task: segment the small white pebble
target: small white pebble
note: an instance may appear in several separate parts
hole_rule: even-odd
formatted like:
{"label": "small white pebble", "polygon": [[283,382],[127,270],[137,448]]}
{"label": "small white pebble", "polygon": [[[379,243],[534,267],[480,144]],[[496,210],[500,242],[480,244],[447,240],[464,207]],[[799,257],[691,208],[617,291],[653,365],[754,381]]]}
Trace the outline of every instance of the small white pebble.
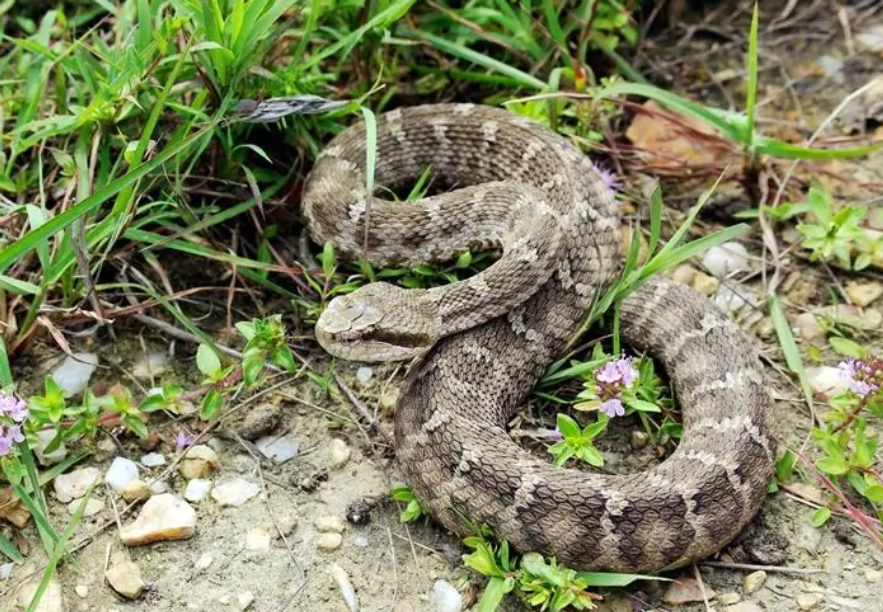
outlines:
{"label": "small white pebble", "polygon": [[12,573],[14,567],[14,563],[10,563],[0,564],[0,581],[8,581]]}
{"label": "small white pebble", "polygon": [[705,268],[713,275],[720,278],[725,277],[734,272],[742,270],[746,268],[748,264],[748,253],[745,246],[738,242],[729,242],[719,246],[715,246],[709,249],[705,254],[702,261]]}
{"label": "small white pebble", "polygon": [[342,533],[345,530],[346,526],[343,520],[336,516],[331,515],[319,517],[314,521],[314,527],[320,532]]}
{"label": "small white pebble", "polygon": [[76,585],[75,588],[75,593],[81,598],[85,598],[89,595],[89,590],[87,586],[83,585]]}
{"label": "small white pebble", "polygon": [[97,355],[84,352],[77,352],[66,357],[60,366],[55,369],[51,374],[54,380],[67,398],[75,396],[83,392],[88,386],[89,381],[99,362]]}
{"label": "small white pebble", "polygon": [[[101,512],[105,507],[105,503],[103,500],[90,497],[85,503],[83,511],[83,517],[91,517]],[[73,500],[67,504],[67,509],[70,515],[74,515],[78,510],[79,507],[83,500],[79,499],[80,500]]]}
{"label": "small white pebble", "polygon": [[139,477],[138,466],[134,462],[127,458],[118,456],[113,461],[105,476],[105,481],[111,490],[119,492],[123,490],[125,486]]}
{"label": "small white pebble", "polygon": [[151,482],[149,486],[149,490],[152,494],[156,495],[168,492],[169,488],[168,482],[164,480],[157,480]]}
{"label": "small white pebble", "polygon": [[266,527],[254,527],[246,535],[245,548],[252,551],[265,552],[270,550],[271,540],[271,533]]}
{"label": "small white pebble", "polygon": [[331,442],[329,451],[330,465],[331,468],[340,468],[348,462],[351,456],[351,450],[344,440],[335,437]]}
{"label": "small white pebble", "polygon": [[357,595],[348,575],[344,569],[334,562],[330,567],[329,572],[336,582],[341,590],[341,593],[349,612],[359,612],[360,609]]}
{"label": "small white pebble", "polygon": [[193,479],[188,482],[183,495],[185,499],[188,501],[196,503],[204,500],[211,490],[212,486],[212,481],[205,479]]}
{"label": "small white pebble", "polygon": [[237,602],[238,610],[241,612],[247,609],[253,603],[254,599],[254,595],[250,591],[246,591],[241,593],[237,595]]}
{"label": "small white pebble", "polygon": [[359,534],[354,538],[353,542],[356,547],[362,548],[366,548],[369,544],[368,539],[363,535]]}
{"label": "small white pebble", "polygon": [[157,467],[165,464],[166,460],[163,454],[157,453],[150,453],[141,457],[140,463],[146,467]]}
{"label": "small white pebble", "polygon": [[459,592],[453,585],[443,580],[439,580],[434,583],[433,592],[433,597],[437,612],[460,612],[462,609],[462,598]]}
{"label": "small white pebble", "polygon": [[266,457],[273,460],[276,464],[281,464],[297,456],[299,449],[299,442],[290,435],[281,437],[275,436],[269,436],[258,439],[255,444],[259,451]]}
{"label": "small white pebble", "polygon": [[741,309],[746,303],[745,299],[727,286],[721,285],[716,292],[713,300],[717,307],[727,313],[734,313]]}
{"label": "small white pebble", "polygon": [[213,562],[213,557],[211,554],[205,553],[195,562],[194,567],[198,570],[204,570],[208,568]]}
{"label": "small white pebble", "polygon": [[165,372],[169,361],[169,356],[167,352],[159,351],[152,351],[142,357],[133,367],[132,373],[137,379],[146,380],[155,377]]}
{"label": "small white pebble", "polygon": [[216,486],[212,489],[211,494],[212,498],[222,506],[240,506],[250,499],[257,495],[260,491],[259,485],[245,480],[241,478],[238,478]]}
{"label": "small white pebble", "polygon": [[805,373],[808,384],[813,391],[828,398],[834,397],[848,388],[848,384],[844,379],[839,369],[831,366],[814,366],[806,368]]}
{"label": "small white pebble", "polygon": [[363,366],[357,369],[356,376],[356,380],[359,385],[363,388],[369,386],[373,377],[373,370],[371,367]]}
{"label": "small white pebble", "polygon": [[316,539],[316,545],[319,550],[325,552],[330,552],[338,549],[342,544],[342,536],[337,533],[323,533]]}

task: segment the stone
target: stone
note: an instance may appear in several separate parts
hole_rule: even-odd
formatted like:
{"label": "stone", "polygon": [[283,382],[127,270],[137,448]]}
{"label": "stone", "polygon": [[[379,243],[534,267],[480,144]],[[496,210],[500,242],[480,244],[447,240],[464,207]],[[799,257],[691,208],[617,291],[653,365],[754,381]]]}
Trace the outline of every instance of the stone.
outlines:
{"label": "stone", "polygon": [[270,436],[257,440],[256,445],[258,449],[264,456],[278,464],[282,464],[291,459],[297,456],[299,449],[299,442],[290,434],[282,437]]}
{"label": "stone", "polygon": [[823,339],[827,336],[824,328],[820,325],[815,315],[809,312],[803,312],[794,319],[793,329],[802,339],[809,340]]}
{"label": "stone", "polygon": [[[64,600],[60,582],[55,575],[49,581],[47,586],[38,604],[34,607],[33,612],[65,612]],[[41,575],[37,575],[36,577],[23,585],[19,591],[17,597],[17,605],[23,610],[27,610],[34,599],[41,579]]]}
{"label": "stone", "polygon": [[143,591],[144,585],[138,565],[131,561],[124,561],[109,568],[105,573],[105,578],[112,589],[119,594],[129,599],[137,599]]}
{"label": "stone", "polygon": [[129,459],[124,457],[119,456],[114,458],[113,462],[105,475],[105,481],[110,489],[120,493],[125,486],[139,478],[139,472],[137,464]]}
{"label": "stone", "polygon": [[845,288],[845,292],[853,304],[859,307],[866,307],[880,298],[883,294],[883,283],[876,281],[862,282],[855,281],[846,283]]}
{"label": "stone", "polygon": [[321,533],[317,539],[316,542],[317,549],[324,552],[330,552],[338,549],[342,544],[342,536],[338,533]]}
{"label": "stone", "polygon": [[92,467],[88,467],[75,470],[67,474],[61,474],[56,477],[53,482],[54,490],[56,498],[62,503],[66,503],[84,496],[90,487],[101,482],[102,473],[98,468]]}
{"label": "stone", "polygon": [[73,397],[82,393],[88,386],[91,377],[100,362],[96,354],[84,352],[76,352],[65,357],[61,365],[51,372],[51,376],[67,398]]}
{"label": "stone", "polygon": [[128,546],[138,546],[160,541],[185,539],[192,536],[196,526],[197,515],[194,509],[185,501],[170,493],[164,493],[152,497],[145,503],[135,521],[121,529],[121,540]]}
{"label": "stone", "polygon": [[697,292],[706,296],[711,296],[719,289],[720,283],[717,278],[697,271],[690,286]]}
{"label": "stone", "polygon": [[329,453],[329,464],[332,469],[341,468],[348,462],[351,456],[351,450],[344,440],[337,438],[333,438],[330,444]]}
{"label": "stone", "polygon": [[720,604],[725,605],[730,605],[738,603],[741,601],[741,595],[736,592],[728,592],[726,593],[722,593],[717,596],[717,600]]}
{"label": "stone", "polygon": [[360,608],[357,595],[348,574],[342,567],[335,563],[332,563],[329,569],[329,573],[338,585],[343,599],[349,612],[359,612]]}
{"label": "stone", "polygon": [[246,535],[245,548],[252,551],[265,552],[270,550],[271,540],[271,533],[266,527],[255,527],[248,531]]}
{"label": "stone", "polygon": [[323,516],[315,519],[314,526],[319,532],[328,533],[341,533],[345,530],[346,526],[345,522],[337,516],[329,515],[331,516]]}
{"label": "stone", "polygon": [[195,569],[202,571],[210,567],[213,562],[213,557],[210,553],[205,553],[198,558],[194,565]]}
{"label": "stone", "polygon": [[[102,499],[90,498],[85,503],[83,514],[84,517],[91,517],[101,512],[105,507],[105,503]],[[81,503],[82,505],[82,500],[73,500],[66,505],[69,514],[74,515],[78,510]]]}
{"label": "stone", "polygon": [[755,571],[745,576],[743,580],[743,588],[746,594],[751,594],[757,592],[763,585],[767,577],[766,571]]}
{"label": "stone", "polygon": [[820,595],[815,593],[804,593],[796,597],[796,603],[799,610],[811,610],[817,607],[821,600],[822,599]]}
{"label": "stone", "polygon": [[373,375],[373,368],[366,366],[362,366],[357,369],[356,374],[356,381],[357,385],[363,389],[369,387],[372,381]]}
{"label": "stone", "polygon": [[63,442],[58,445],[52,452],[47,453],[46,449],[56,436],[56,431],[49,429],[43,429],[36,432],[36,445],[33,450],[40,464],[44,466],[50,466],[58,463],[67,457],[67,450]]}
{"label": "stone", "polygon": [[237,607],[240,612],[244,611],[251,606],[255,598],[252,592],[247,591],[241,593],[237,595],[236,599]]}
{"label": "stone", "polygon": [[177,467],[179,473],[186,479],[203,478],[212,473],[219,465],[219,461],[218,454],[210,447],[206,445],[196,445],[189,448]]}
{"label": "stone", "polygon": [[647,433],[643,431],[639,430],[635,430],[631,432],[630,439],[630,443],[633,449],[640,449],[646,447],[649,442],[649,437]]}
{"label": "stone", "polygon": [[848,386],[846,381],[842,377],[839,369],[831,366],[813,366],[805,369],[806,378],[808,384],[813,391],[827,398],[831,398],[847,390]]}
{"label": "stone", "polygon": [[731,241],[711,248],[704,254],[702,262],[704,267],[713,275],[720,278],[724,277],[747,268],[748,264],[748,253],[745,246],[738,242]]}
{"label": "stone", "polygon": [[406,600],[399,600],[395,605],[392,612],[416,612],[416,608],[413,602]]}
{"label": "stone", "polygon": [[364,535],[360,534],[354,538],[353,542],[356,547],[361,548],[367,548],[369,545],[369,541]]}
{"label": "stone", "polygon": [[689,286],[692,284],[694,278],[698,272],[695,268],[688,264],[681,264],[672,271],[670,277],[676,282]]}
{"label": "stone", "polygon": [[738,293],[729,287],[722,285],[718,289],[714,296],[713,300],[717,307],[727,313],[735,313],[746,305],[746,300]]}
{"label": "stone", "polygon": [[81,598],[85,598],[89,595],[89,590],[87,586],[83,585],[76,585],[74,590],[77,595]]}
{"label": "stone", "polygon": [[212,498],[222,506],[241,506],[250,499],[257,495],[260,491],[259,485],[245,480],[241,478],[236,479],[216,486],[211,491]]}
{"label": "stone", "polygon": [[166,464],[166,460],[163,454],[157,453],[150,453],[143,456],[140,461],[143,466],[148,467],[158,467]]}
{"label": "stone", "polygon": [[186,500],[192,502],[197,503],[203,501],[208,495],[212,488],[212,483],[209,479],[193,479],[188,482],[183,495]]}
{"label": "stone", "polygon": [[132,371],[134,377],[140,380],[150,380],[162,374],[167,370],[169,362],[169,356],[167,352],[163,351],[151,351],[141,357],[134,365]]}
{"label": "stone", "polygon": [[883,577],[883,571],[876,569],[867,569],[865,572],[865,577],[868,582],[875,583],[880,582]]}
{"label": "stone", "polygon": [[152,480],[148,486],[150,493],[154,495],[165,493],[169,491],[169,486],[167,480]]}
{"label": "stone", "polygon": [[859,50],[864,52],[877,53],[883,51],[883,24],[875,24],[856,34],[855,39],[856,45]]}
{"label": "stone", "polygon": [[152,493],[147,483],[140,479],[136,479],[125,485],[121,491],[121,495],[125,501],[130,503],[136,501],[145,501],[150,498]]}
{"label": "stone", "polygon": [[752,602],[748,601],[743,601],[734,605],[728,606],[724,610],[724,612],[765,612],[758,605]]}
{"label": "stone", "polygon": [[281,419],[282,411],[281,407],[278,403],[268,402],[262,402],[251,408],[246,412],[240,423],[237,424],[235,428],[238,434],[249,441],[253,441],[269,434],[276,428]]}
{"label": "stone", "polygon": [[298,518],[293,515],[283,515],[277,519],[277,525],[279,532],[286,537],[290,535],[298,525]]}
{"label": "stone", "polygon": [[433,586],[433,594],[432,598],[438,612],[461,612],[463,605],[462,597],[455,586],[448,582],[443,580],[437,580]]}
{"label": "stone", "polygon": [[716,594],[709,587],[705,586],[704,590],[705,596],[703,596],[703,589],[697,580],[690,578],[679,578],[672,582],[663,597],[663,601],[669,605],[681,605],[692,602],[703,602],[705,598],[712,599]]}

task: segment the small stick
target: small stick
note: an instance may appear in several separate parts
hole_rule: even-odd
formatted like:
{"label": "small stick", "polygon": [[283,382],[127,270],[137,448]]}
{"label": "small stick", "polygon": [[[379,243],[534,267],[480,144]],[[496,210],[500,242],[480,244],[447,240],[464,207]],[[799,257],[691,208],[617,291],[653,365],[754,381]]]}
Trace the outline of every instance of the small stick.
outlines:
{"label": "small stick", "polygon": [[706,561],[699,564],[703,566],[724,569],[754,571],[760,571],[801,575],[807,575],[825,573],[825,570],[816,568],[807,568],[785,567],[769,565],[759,565],[740,563],[736,563],[713,561]]}
{"label": "small stick", "polygon": [[390,445],[394,446],[394,438],[392,433],[379,423],[375,419],[368,410],[366,406],[360,401],[352,390],[336,373],[332,373],[335,382],[344,393],[359,413],[367,422],[370,429],[380,434]]}

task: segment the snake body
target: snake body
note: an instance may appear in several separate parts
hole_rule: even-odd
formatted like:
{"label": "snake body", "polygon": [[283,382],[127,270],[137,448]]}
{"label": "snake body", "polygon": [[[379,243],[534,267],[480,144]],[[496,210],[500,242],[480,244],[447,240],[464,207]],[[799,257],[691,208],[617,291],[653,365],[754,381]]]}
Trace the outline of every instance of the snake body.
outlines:
{"label": "snake body", "polygon": [[577,330],[591,304],[608,289],[620,270],[620,224],[615,200],[597,168],[571,142],[534,122],[499,108],[467,104],[438,104],[399,109],[378,116],[376,128],[376,183],[390,187],[412,182],[429,167],[437,184],[453,191],[400,204],[366,191],[366,129],[361,122],[342,131],[322,151],[304,186],[303,203],[310,234],[319,244],[330,241],[341,256],[365,257],[378,266],[406,266],[452,259],[465,249],[501,248],[501,258],[486,270],[462,282],[427,290],[408,290],[377,282],[333,300],[318,319],[316,335],[325,350],[347,359],[365,361],[414,359],[394,410],[396,455],[403,477],[429,514],[458,535],[469,535],[476,525],[485,525],[520,552],[537,551],[576,569],[647,572],[676,567],[713,554],[729,543],[758,512],[772,474],[775,446],[768,421],[771,404],[759,359],[742,331],[705,298],[664,277],[653,277],[621,303],[622,336],[631,347],[656,357],[666,370],[683,412],[684,437],[671,457],[645,472],[613,476],[553,465],[520,447],[507,435],[507,424],[550,364]]}

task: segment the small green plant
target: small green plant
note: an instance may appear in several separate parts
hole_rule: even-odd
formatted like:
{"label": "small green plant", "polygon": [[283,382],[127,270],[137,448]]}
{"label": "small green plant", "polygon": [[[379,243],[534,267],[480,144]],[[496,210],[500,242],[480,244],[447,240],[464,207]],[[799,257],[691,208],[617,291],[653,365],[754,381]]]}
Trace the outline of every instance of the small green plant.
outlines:
{"label": "small green plant", "polygon": [[423,509],[419,501],[413,493],[410,488],[404,485],[400,485],[392,488],[392,499],[405,503],[406,505],[400,516],[400,522],[414,522],[425,516]]}
{"label": "small green plant", "polygon": [[554,463],[559,466],[563,465],[570,459],[574,457],[591,465],[597,467],[603,466],[603,455],[594,445],[594,440],[606,430],[609,417],[600,414],[597,421],[589,424],[581,429],[578,423],[571,417],[560,412],[557,416],[557,429],[561,439],[551,446],[547,451],[555,457]]}

